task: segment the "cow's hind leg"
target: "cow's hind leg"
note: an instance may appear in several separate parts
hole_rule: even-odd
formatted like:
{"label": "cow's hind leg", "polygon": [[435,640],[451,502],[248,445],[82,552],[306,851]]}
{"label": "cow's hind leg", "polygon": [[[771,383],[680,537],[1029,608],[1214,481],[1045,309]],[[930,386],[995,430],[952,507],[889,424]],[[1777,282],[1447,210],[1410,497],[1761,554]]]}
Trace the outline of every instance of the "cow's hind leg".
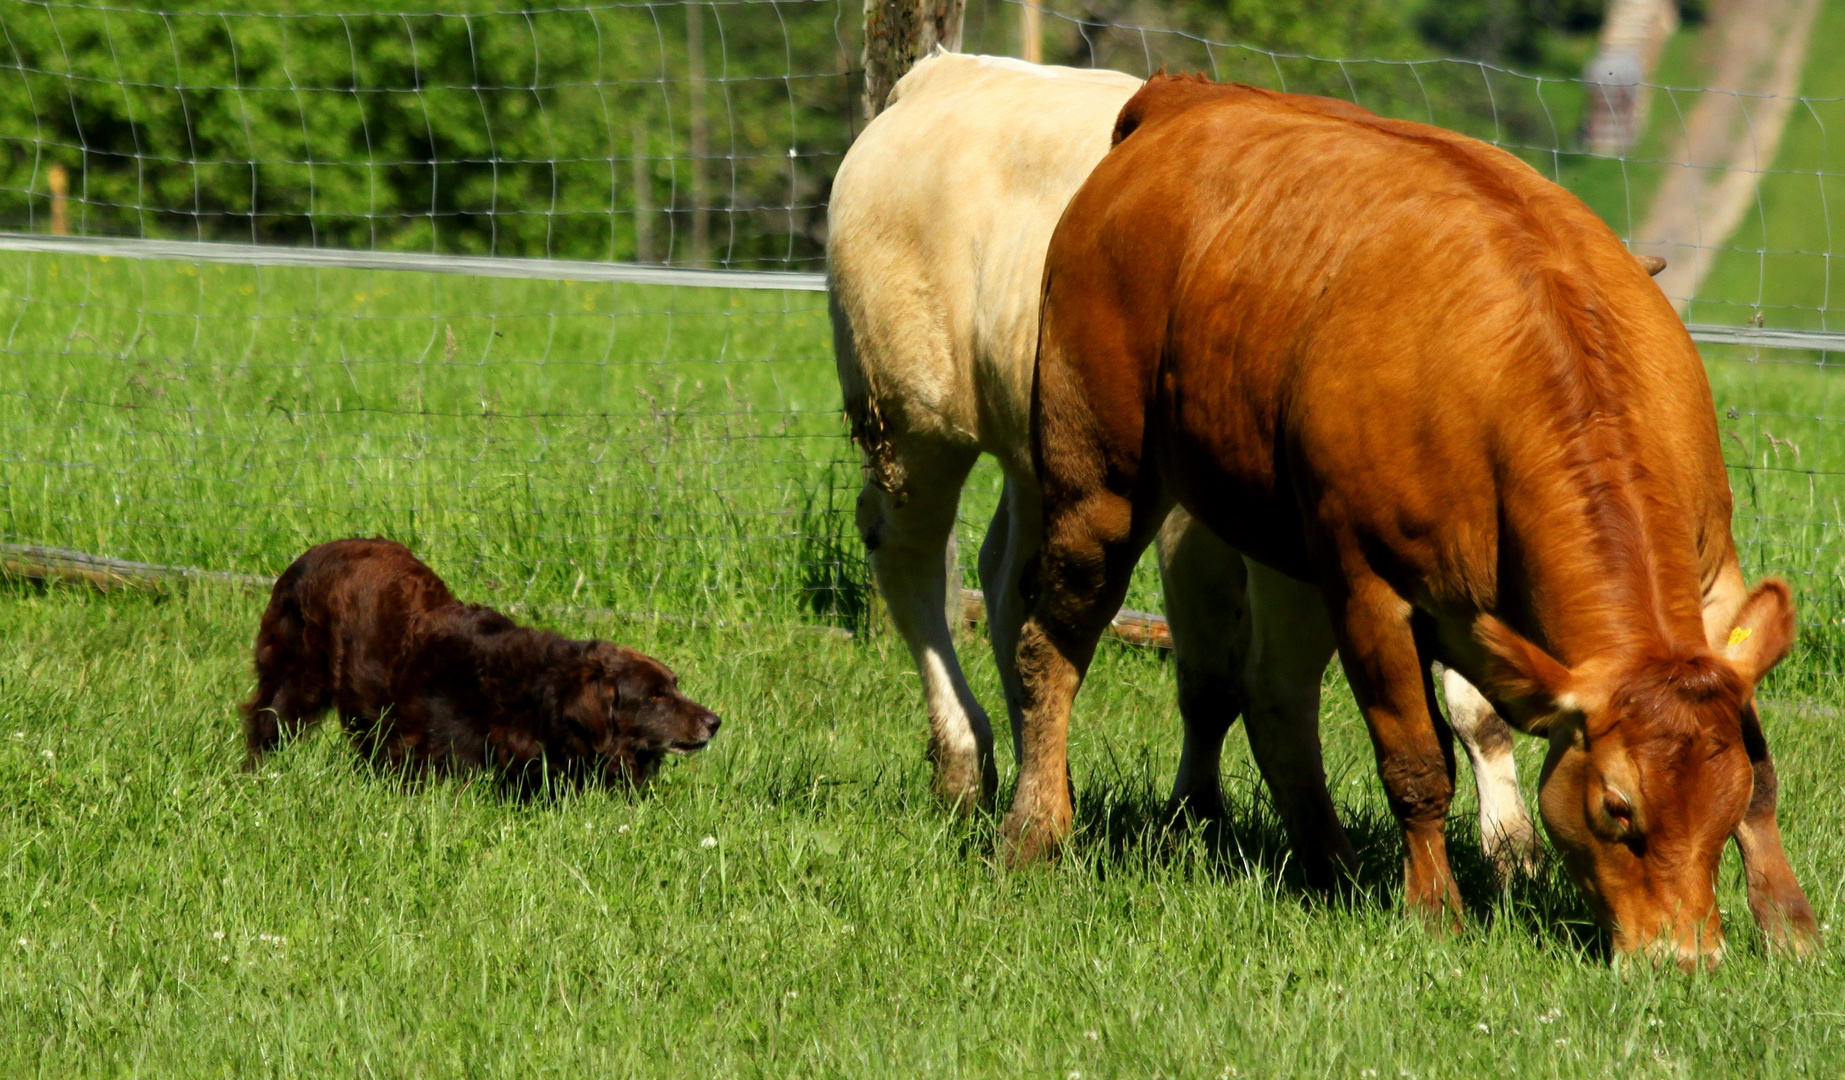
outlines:
{"label": "cow's hind leg", "polygon": [[1334,891],[1357,870],[1357,856],[1339,820],[1326,782],[1319,733],[1319,716],[1322,676],[1337,647],[1332,626],[1319,590],[1251,560],[1247,562],[1250,638],[1243,669],[1247,733],[1254,758],[1288,834],[1293,855],[1310,889]]}
{"label": "cow's hind leg", "polygon": [[1068,766],[1067,741],[1071,706],[1101,636],[1123,601],[1135,565],[1165,515],[1166,505],[1136,507],[1126,495],[1095,488],[1082,495],[1045,508],[1044,539],[1029,590],[1034,594],[1032,612],[1021,629],[1017,659],[1023,706],[1020,773],[1012,807],[1001,829],[1009,861],[1016,864],[1033,862],[1057,850],[1069,832],[1074,818]]}
{"label": "cow's hind leg", "polygon": [[1520,790],[1513,750],[1513,731],[1474,686],[1450,669],[1444,673],[1443,686],[1451,725],[1469,755],[1479,800],[1479,825],[1483,851],[1492,863],[1502,882],[1515,873],[1531,873],[1536,865],[1540,843]]}
{"label": "cow's hind leg", "polygon": [[930,723],[930,755],[934,765],[934,791],[946,804],[966,812],[988,801],[997,785],[991,724],[968,686],[957,658],[948,615],[948,599],[959,600],[960,581],[949,573],[947,556],[962,484],[978,453],[970,448],[924,445],[917,439],[902,447],[903,479],[899,494],[868,481],[858,501],[858,525],[880,590],[916,664],[922,682]]}
{"label": "cow's hind leg", "polygon": [[979,571],[985,602],[989,636],[1009,716],[1016,765],[1022,748],[1022,691],[1016,663],[1019,634],[1028,610],[1022,587],[1024,573],[1039,551],[1041,506],[1034,481],[1008,475],[997,507],[979,552]]}
{"label": "cow's hind leg", "polygon": [[1179,765],[1165,815],[1169,822],[1185,816],[1208,820],[1224,816],[1220,771],[1221,748],[1226,734],[1243,709],[1243,663],[1250,633],[1244,563],[1241,555],[1183,509],[1172,510],[1157,538],[1165,609],[1172,637],[1184,736]]}

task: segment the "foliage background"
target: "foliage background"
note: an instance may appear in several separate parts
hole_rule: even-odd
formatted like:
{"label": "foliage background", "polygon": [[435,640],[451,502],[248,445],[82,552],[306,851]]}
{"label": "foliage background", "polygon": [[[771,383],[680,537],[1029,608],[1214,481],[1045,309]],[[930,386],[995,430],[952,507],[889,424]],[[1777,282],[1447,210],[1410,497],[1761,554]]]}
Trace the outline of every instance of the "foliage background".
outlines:
{"label": "foliage background", "polygon": [[[479,0],[389,0],[388,10],[356,10],[352,0],[174,0],[154,10],[23,0],[4,0],[0,23],[0,227],[42,231],[49,206],[49,167],[70,170],[74,232],[426,251],[811,268],[822,254],[826,186],[858,123],[859,5],[846,0],[768,0],[595,4],[526,10]],[[1590,51],[1599,5],[1593,0],[1265,0],[1114,4],[1051,5],[1046,59],[1138,70],[1194,63],[1183,37],[1168,36],[1157,56],[1116,24],[1171,27],[1203,37],[1294,54],[1399,60],[1454,55],[1561,77],[1575,74]],[[1533,102],[1528,79],[1498,95],[1474,65],[1441,65],[1414,73],[1398,65],[1284,63],[1250,52],[1220,75],[1360,98],[1372,107],[1556,149],[1570,141],[1577,104]],[[1015,54],[1017,6],[989,0],[970,7],[967,47]],[[693,250],[693,218],[701,207],[710,215],[708,250]]]}
{"label": "foliage background", "polygon": [[[309,0],[268,11],[263,4],[182,3],[157,12],[7,0],[0,16],[0,222],[12,228],[40,228],[48,208],[48,166],[58,162],[72,173],[73,231],[393,249],[635,259],[637,162],[662,259],[688,259],[694,188],[710,190],[714,257],[725,264],[810,258],[826,179],[851,136],[850,77],[835,27],[846,8],[832,2],[615,4],[514,12],[467,0],[386,13],[351,13],[345,0]],[[698,163],[687,157],[700,96],[709,148]]]}

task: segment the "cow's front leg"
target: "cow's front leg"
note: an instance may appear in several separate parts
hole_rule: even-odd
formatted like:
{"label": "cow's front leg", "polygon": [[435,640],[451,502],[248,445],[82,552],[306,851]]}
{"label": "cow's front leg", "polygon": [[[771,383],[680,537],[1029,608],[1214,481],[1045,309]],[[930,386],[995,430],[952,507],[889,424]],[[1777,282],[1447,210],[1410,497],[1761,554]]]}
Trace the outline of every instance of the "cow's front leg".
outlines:
{"label": "cow's front leg", "polygon": [[1368,725],[1388,803],[1401,828],[1405,846],[1404,900],[1409,907],[1423,914],[1432,926],[1458,929],[1461,904],[1446,850],[1444,828],[1452,797],[1455,770],[1451,733],[1435,704],[1429,657],[1419,645],[1412,627],[1412,607],[1379,578],[1366,574],[1349,583],[1343,593],[1329,598],[1345,672]]}
{"label": "cow's front leg", "polygon": [[1792,871],[1781,841],[1776,816],[1779,781],[1761,729],[1756,707],[1752,704],[1743,711],[1744,742],[1752,762],[1754,776],[1751,802],[1734,835],[1743,859],[1750,911],[1773,949],[1802,957],[1816,951],[1821,942],[1818,924],[1810,904]]}
{"label": "cow's front leg", "polygon": [[1472,684],[1454,670],[1446,670],[1442,679],[1450,723],[1469,755],[1479,800],[1479,824],[1482,847],[1502,883],[1517,873],[1533,873],[1542,847],[1521,794],[1514,755],[1513,731]]}

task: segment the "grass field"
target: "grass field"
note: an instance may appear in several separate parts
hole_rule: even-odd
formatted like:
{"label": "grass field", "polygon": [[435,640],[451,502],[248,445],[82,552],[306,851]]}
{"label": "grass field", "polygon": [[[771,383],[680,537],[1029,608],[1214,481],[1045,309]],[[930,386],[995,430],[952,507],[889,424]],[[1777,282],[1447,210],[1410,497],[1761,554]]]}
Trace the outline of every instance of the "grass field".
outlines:
{"label": "grass field", "polygon": [[[1707,977],[1609,969],[1579,900],[1555,872],[1499,896],[1483,869],[1465,795],[1451,827],[1471,928],[1456,940],[1434,940],[1394,908],[1400,852],[1351,698],[1332,674],[1325,724],[1333,779],[1365,861],[1366,897],[1339,909],[1304,902],[1239,739],[1229,752],[1236,819],[1211,837],[1167,835],[1156,818],[1177,755],[1170,669],[1157,653],[1108,647],[1079,703],[1073,750],[1082,828],[1070,857],[1049,872],[998,873],[991,820],[951,821],[927,800],[921,710],[907,656],[869,610],[850,508],[857,472],[840,430],[822,300],[817,295],[575,286],[377,273],[249,269],[0,255],[0,530],[6,538],[215,569],[272,574],[312,541],[380,531],[413,544],[468,597],[529,605],[547,625],[654,651],[728,721],[710,753],[672,766],[647,798],[597,791],[524,806],[463,782],[409,790],[356,767],[337,738],[319,737],[284,752],[257,778],[239,775],[236,715],[261,595],[205,585],[165,599],[10,584],[0,592],[0,1075],[984,1075],[1117,1076],[1830,1075],[1845,1045],[1839,960],[1771,961],[1747,921],[1734,859],[1723,872],[1734,959]],[[1824,921],[1845,893],[1845,777],[1834,745],[1842,584],[1833,531],[1845,452],[1831,436],[1833,366],[1712,349],[1709,364],[1738,496],[1737,532],[1752,572],[1786,572],[1802,591],[1805,649],[1767,687],[1792,858]],[[963,516],[973,537],[996,486],[990,468],[977,474]],[[985,647],[963,648],[982,699],[1000,700]],[[806,628],[828,622],[861,630],[851,639]],[[1148,578],[1130,602],[1159,606]]]}
{"label": "grass field", "polygon": [[1837,138],[1845,119],[1845,59],[1832,44],[1845,39],[1845,0],[1824,0],[1815,24],[1799,91],[1805,99],[1791,111],[1772,170],[1761,178],[1755,207],[1728,239],[1687,316],[1698,321],[1740,323],[1759,310],[1772,328],[1845,330],[1845,278],[1837,264],[1840,250],[1845,250],[1845,220],[1838,209],[1845,204],[1845,147]]}
{"label": "grass field", "polygon": [[[1735,952],[1712,976],[1610,969],[1572,892],[1556,875],[1498,897],[1487,882],[1462,798],[1451,833],[1471,917],[1464,935],[1439,941],[1394,909],[1398,850],[1354,709],[1335,681],[1325,722],[1332,778],[1363,855],[1372,895],[1346,909],[1311,905],[1297,895],[1239,738],[1228,753],[1236,820],[1215,838],[1166,836],[1154,823],[1177,745],[1169,670],[1156,653],[1105,648],[1079,706],[1073,749],[1082,826],[1072,854],[1055,870],[997,872],[991,821],[952,821],[927,801],[919,709],[906,657],[887,634],[849,642],[796,631],[690,631],[658,624],[557,621],[560,630],[616,636],[678,664],[687,690],[727,715],[726,729],[705,756],[671,765],[648,798],[596,792],[525,806],[461,782],[408,791],[365,770],[327,733],[282,751],[259,777],[241,776],[233,701],[247,690],[247,643],[261,597],[217,589],[166,602],[14,586],[0,597],[0,1067],[6,1075],[1372,1076],[1831,1076],[1845,1044],[1838,954],[1799,964],[1766,958],[1747,920],[1733,856],[1720,892]],[[1845,785],[1827,714],[1774,709],[1766,720],[1783,768],[1783,818],[1794,862],[1824,921],[1835,917],[1845,885]],[[978,691],[996,701],[990,663],[975,663]]]}

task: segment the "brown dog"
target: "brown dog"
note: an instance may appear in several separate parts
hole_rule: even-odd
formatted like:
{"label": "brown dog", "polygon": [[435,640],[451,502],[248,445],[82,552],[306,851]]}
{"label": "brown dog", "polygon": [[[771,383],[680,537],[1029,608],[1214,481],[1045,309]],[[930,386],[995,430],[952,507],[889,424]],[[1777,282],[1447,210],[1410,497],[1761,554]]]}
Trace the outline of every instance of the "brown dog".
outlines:
{"label": "brown dog", "polygon": [[718,716],[679,693],[675,673],[651,657],[606,642],[574,640],[517,625],[498,611],[457,601],[440,578],[401,544],[379,538],[339,540],[313,547],[278,578],[254,648],[258,688],[243,708],[250,769],[286,735],[298,734],[334,707],[360,752],[389,767],[448,772],[493,765],[515,783],[556,776],[638,781],[651,777],[665,753],[688,753],[703,748],[721,725]]}

